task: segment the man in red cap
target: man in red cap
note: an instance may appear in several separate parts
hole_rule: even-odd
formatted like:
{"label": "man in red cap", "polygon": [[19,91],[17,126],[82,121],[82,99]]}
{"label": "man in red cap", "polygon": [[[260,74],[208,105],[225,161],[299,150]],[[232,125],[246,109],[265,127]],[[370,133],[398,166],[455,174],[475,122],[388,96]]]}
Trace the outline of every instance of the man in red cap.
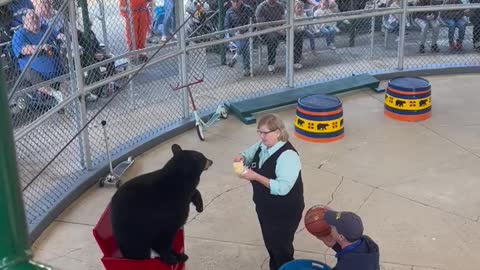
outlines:
{"label": "man in red cap", "polygon": [[379,247],[371,238],[363,234],[363,224],[361,218],[353,212],[340,212],[329,210],[324,214],[325,222],[331,226],[331,234],[325,237],[318,237],[326,245],[336,251],[337,264],[332,270],[379,270]]}

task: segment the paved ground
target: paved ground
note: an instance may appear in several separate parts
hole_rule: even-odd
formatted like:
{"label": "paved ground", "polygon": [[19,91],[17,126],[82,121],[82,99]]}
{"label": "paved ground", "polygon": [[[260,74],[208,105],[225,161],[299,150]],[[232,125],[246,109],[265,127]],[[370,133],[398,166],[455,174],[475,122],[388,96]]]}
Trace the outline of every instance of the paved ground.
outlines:
{"label": "paved ground", "polygon": [[[305,188],[306,205],[328,204],[337,209],[355,211],[364,219],[367,234],[377,241],[381,249],[381,263],[384,270],[458,270],[477,270],[480,262],[477,252],[480,248],[480,200],[476,193],[479,188],[480,162],[480,111],[478,107],[480,97],[475,86],[480,80],[477,75],[429,77],[433,87],[433,115],[431,119],[418,123],[405,123],[392,120],[383,115],[383,94],[361,91],[341,96],[345,115],[346,137],[338,142],[327,144],[311,144],[294,138],[290,139],[301,154]],[[231,160],[234,155],[256,141],[255,126],[246,126],[232,117],[208,130],[206,142],[200,142],[193,130],[175,138],[137,157],[135,164],[128,173],[127,178],[159,168],[171,155],[169,148],[174,141],[184,147],[201,151],[214,160],[214,166],[204,174],[199,189],[203,192],[206,209],[200,216],[192,210],[186,229],[186,248],[189,255],[188,269],[200,270],[266,269],[267,254],[263,245],[251,198],[251,186],[234,176],[231,169]],[[93,187],[59,216],[34,244],[35,259],[64,270],[87,269],[103,269],[100,261],[101,253],[94,240],[91,231],[115,189]],[[318,259],[334,265],[335,260],[331,252],[300,227],[295,240],[296,257]],[[287,107],[278,111],[292,132],[295,107]]]}

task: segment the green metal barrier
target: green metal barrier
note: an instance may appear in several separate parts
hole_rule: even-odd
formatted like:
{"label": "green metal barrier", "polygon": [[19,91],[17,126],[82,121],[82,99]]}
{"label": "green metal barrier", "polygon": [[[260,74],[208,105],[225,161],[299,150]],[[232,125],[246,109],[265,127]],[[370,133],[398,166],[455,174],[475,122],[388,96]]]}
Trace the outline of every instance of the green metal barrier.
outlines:
{"label": "green metal barrier", "polygon": [[28,237],[25,213],[19,181],[16,158],[11,119],[7,98],[7,93],[5,83],[5,77],[1,68],[0,73],[0,176],[0,270],[23,270],[46,269],[54,269],[47,266],[42,265],[31,260],[32,254],[28,246],[27,241]]}

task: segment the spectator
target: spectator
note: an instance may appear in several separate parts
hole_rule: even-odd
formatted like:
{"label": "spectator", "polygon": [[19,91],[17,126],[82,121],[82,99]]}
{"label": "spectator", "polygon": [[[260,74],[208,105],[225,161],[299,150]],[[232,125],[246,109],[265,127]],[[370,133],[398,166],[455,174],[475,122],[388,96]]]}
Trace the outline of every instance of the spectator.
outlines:
{"label": "spectator", "polygon": [[[437,42],[439,34],[439,26],[440,24],[438,18],[438,12],[418,12],[414,14],[415,22],[420,26],[421,30],[421,37],[419,49],[420,54],[425,52],[425,45],[427,32],[430,27],[432,32],[431,51],[434,52],[440,52]],[[416,6],[428,6],[435,5],[434,0],[418,0]]]}
{"label": "spectator", "polygon": [[[390,14],[388,18],[388,23],[391,27],[391,29],[390,31],[398,35],[399,35],[400,17],[400,15],[398,14]],[[395,8],[399,8],[400,6],[400,0],[393,0],[390,4],[389,8],[390,7]]]}
{"label": "spectator", "polygon": [[[346,20],[340,23],[338,27],[345,31],[349,32],[349,46],[351,47],[355,46],[355,38],[357,33],[360,26],[361,20]],[[367,0],[336,0],[337,5],[340,12],[344,12],[360,10],[364,9],[366,5]]]}
{"label": "spectator", "polygon": [[40,50],[40,52],[32,62],[30,67],[25,74],[25,79],[33,85],[41,82],[45,80],[49,80],[61,75],[64,74],[64,69],[57,49],[55,43],[54,35],[50,35],[45,41],[44,45],[38,45],[40,41],[45,34],[47,29],[47,26],[41,24],[40,19],[33,10],[28,10],[23,18],[24,26],[15,32],[12,43],[14,56],[18,59],[19,66],[22,71],[25,69],[27,63],[36,50]]}
{"label": "spectator", "polygon": [[[147,34],[149,30],[150,24],[150,17],[148,5],[151,0],[130,0],[130,7],[127,6],[127,0],[120,0],[120,14],[124,17],[126,29],[125,27],[128,48],[130,51],[144,49],[146,44],[146,40]],[[146,62],[149,58],[144,54],[140,54],[137,59],[142,62]],[[135,40],[135,44],[133,44],[132,39],[132,33]],[[130,29],[130,23],[132,23],[133,29]],[[131,21],[129,20],[131,15]]]}
{"label": "spectator", "polygon": [[[251,7],[243,3],[243,0],[231,0],[232,7],[227,10],[226,15],[224,21],[224,29],[229,29],[247,25],[249,24],[251,19],[253,21],[254,14]],[[236,48],[236,53],[228,64],[228,66],[233,67],[236,63],[238,55],[242,55],[243,61],[244,76],[250,76],[249,48],[249,44],[248,39],[243,39],[235,41]],[[235,32],[235,36],[239,36],[243,34],[249,30],[245,29],[243,30]]]}
{"label": "spectator", "polygon": [[[448,37],[450,50],[463,50],[463,42],[465,34],[467,22],[465,15],[464,10],[449,10],[447,11],[443,11],[440,16],[444,20],[448,27]],[[456,4],[461,5],[463,1],[459,0],[445,0],[443,4]],[[455,29],[458,28],[458,36],[456,40],[454,39],[455,35]]]}
{"label": "spectator", "polygon": [[[336,26],[336,22],[330,22],[314,26],[315,32],[317,32],[324,36],[325,36],[327,45],[327,47],[333,50],[337,49],[336,48],[335,46]],[[334,13],[335,13],[335,11],[332,7],[329,1],[323,1],[320,6],[320,8],[315,11],[314,15],[317,16],[321,16],[330,15]]]}
{"label": "spectator", "polygon": [[[257,8],[255,14],[256,19],[257,23],[266,22],[270,22],[277,21],[285,19],[285,7],[276,0],[264,0]],[[262,36],[263,41],[267,44],[268,56],[268,71],[273,73],[275,70],[275,66],[276,50],[278,46],[280,41],[285,40],[285,31],[277,31],[279,32],[274,32],[263,35]],[[294,40],[295,46],[303,46],[303,35],[294,35],[297,37],[293,38],[298,41],[296,43]],[[298,48],[293,50],[300,50]],[[301,67],[298,64],[297,67]],[[302,42],[299,41],[301,38]]]}
{"label": "spectator", "polygon": [[164,16],[162,33],[161,40],[162,42],[166,42],[169,36],[171,36],[175,31],[176,30],[174,13],[174,0],[164,0]]}

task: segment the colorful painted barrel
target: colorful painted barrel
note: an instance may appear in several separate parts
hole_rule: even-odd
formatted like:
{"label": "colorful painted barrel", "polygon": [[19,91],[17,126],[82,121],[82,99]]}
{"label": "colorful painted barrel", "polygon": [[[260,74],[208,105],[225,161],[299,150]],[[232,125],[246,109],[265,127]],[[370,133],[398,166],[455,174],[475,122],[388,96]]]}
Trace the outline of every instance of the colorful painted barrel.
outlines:
{"label": "colorful painted barrel", "polygon": [[303,140],[322,143],[323,142],[330,142],[338,140],[344,137],[344,127],[342,103],[336,96],[332,96],[320,94],[316,94],[299,98],[297,104],[295,124],[295,136]]}
{"label": "colorful painted barrel", "polygon": [[422,78],[414,77],[398,77],[400,78],[395,78],[389,81],[385,96],[384,114],[391,118],[402,121],[419,121],[427,119],[431,117],[431,86],[430,82]]}

